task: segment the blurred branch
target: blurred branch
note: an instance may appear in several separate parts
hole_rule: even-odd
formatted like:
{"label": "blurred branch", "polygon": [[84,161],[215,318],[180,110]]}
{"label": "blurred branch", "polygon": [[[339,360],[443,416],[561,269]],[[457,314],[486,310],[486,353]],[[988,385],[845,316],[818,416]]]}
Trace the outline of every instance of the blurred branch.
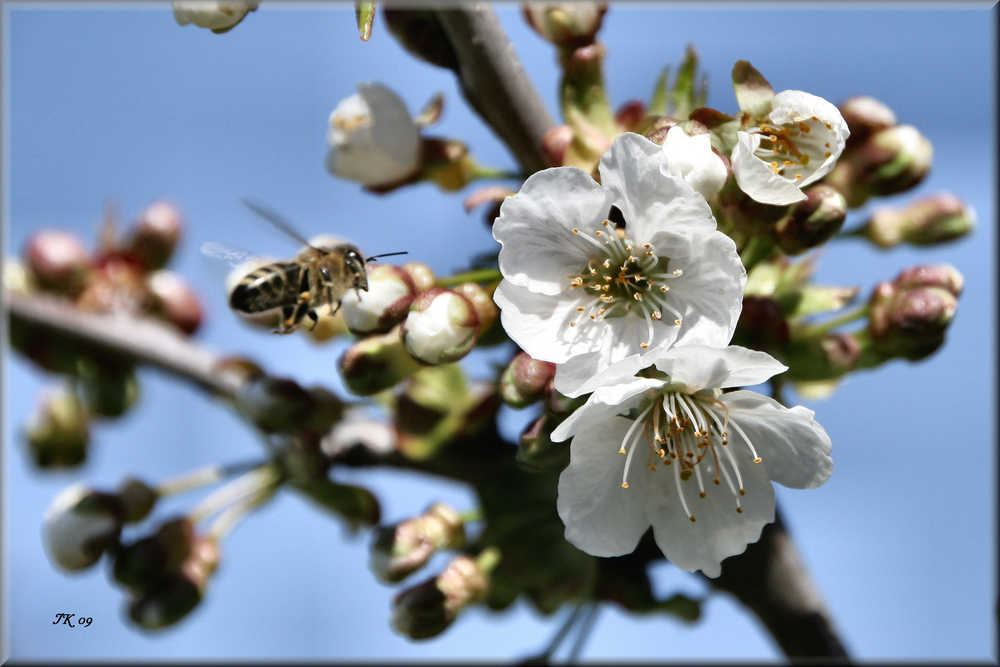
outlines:
{"label": "blurred branch", "polygon": [[80,343],[135,362],[151,365],[194,382],[203,387],[223,396],[232,397],[242,384],[243,376],[234,372],[219,372],[218,356],[193,342],[172,328],[149,319],[122,314],[107,314],[80,311],[68,301],[38,294],[29,296],[4,289],[5,309],[9,311],[12,324],[24,324],[49,330],[70,341]]}

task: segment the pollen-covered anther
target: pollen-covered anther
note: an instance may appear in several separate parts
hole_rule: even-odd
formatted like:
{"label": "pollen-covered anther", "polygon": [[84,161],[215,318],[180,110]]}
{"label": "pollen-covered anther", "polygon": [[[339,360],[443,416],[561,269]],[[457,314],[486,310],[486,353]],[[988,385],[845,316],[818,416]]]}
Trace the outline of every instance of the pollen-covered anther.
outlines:
{"label": "pollen-covered anther", "polygon": [[583,285],[583,278],[579,276],[577,276],[572,279],[570,283],[573,288]]}
{"label": "pollen-covered anther", "polygon": [[680,319],[675,319],[674,321],[675,325],[681,326],[680,325],[682,324],[682,320]]}

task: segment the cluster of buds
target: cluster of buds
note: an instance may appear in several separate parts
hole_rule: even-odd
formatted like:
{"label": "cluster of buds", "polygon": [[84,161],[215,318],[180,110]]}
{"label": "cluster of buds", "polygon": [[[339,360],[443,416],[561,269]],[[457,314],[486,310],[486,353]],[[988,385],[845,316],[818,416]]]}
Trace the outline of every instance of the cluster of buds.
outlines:
{"label": "cluster of buds", "polygon": [[[202,308],[196,293],[179,275],[165,268],[181,236],[182,222],[180,212],[171,204],[157,201],[142,211],[125,235],[115,239],[114,220],[108,215],[98,251],[89,254],[81,240],[66,231],[51,229],[37,231],[27,240],[20,258],[4,265],[4,282],[7,289],[27,295],[44,294],[69,301],[82,312],[103,313],[126,313],[133,316],[149,316],[165,322],[187,336],[202,324]],[[18,322],[11,327],[11,347],[45,370],[65,375],[73,380],[41,395],[37,411],[28,426],[27,436],[35,462],[41,467],[77,465],[85,459],[90,421],[92,416],[117,417],[124,413],[137,399],[138,387],[131,363],[91,348],[87,348],[51,331]]]}
{"label": "cluster of buds", "polygon": [[458,513],[451,506],[437,502],[422,514],[393,525],[377,529],[371,552],[370,567],[383,582],[398,583],[424,566],[437,551],[444,549],[457,549],[464,546],[466,538],[464,523]]}
{"label": "cluster of buds", "polygon": [[425,367],[453,363],[468,354],[480,339],[481,334],[489,330],[496,320],[496,307],[486,289],[474,282],[463,283],[451,289],[435,286],[434,276],[425,264],[409,263],[401,267],[388,266],[369,269],[369,291],[346,297],[343,304],[344,318],[352,332],[364,337],[347,350],[340,363],[342,375],[349,389],[358,395],[370,395],[395,385]]}

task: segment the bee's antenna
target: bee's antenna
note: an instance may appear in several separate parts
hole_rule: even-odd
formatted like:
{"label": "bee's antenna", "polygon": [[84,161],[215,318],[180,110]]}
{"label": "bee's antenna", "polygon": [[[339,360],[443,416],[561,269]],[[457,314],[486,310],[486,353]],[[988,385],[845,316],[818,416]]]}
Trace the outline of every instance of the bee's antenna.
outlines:
{"label": "bee's antenna", "polygon": [[395,252],[376,255],[369,257],[364,261],[369,262],[378,258],[391,256],[404,255],[409,253],[406,251],[402,251],[398,252]]}

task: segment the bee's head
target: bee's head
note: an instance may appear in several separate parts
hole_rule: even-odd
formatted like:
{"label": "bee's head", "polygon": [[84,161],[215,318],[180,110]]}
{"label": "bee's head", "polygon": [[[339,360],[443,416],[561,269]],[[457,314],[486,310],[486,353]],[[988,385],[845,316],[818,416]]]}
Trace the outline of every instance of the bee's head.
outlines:
{"label": "bee's head", "polygon": [[367,291],[368,287],[366,261],[357,249],[352,246],[347,246],[344,251],[344,258],[348,275],[353,276],[353,288]]}

